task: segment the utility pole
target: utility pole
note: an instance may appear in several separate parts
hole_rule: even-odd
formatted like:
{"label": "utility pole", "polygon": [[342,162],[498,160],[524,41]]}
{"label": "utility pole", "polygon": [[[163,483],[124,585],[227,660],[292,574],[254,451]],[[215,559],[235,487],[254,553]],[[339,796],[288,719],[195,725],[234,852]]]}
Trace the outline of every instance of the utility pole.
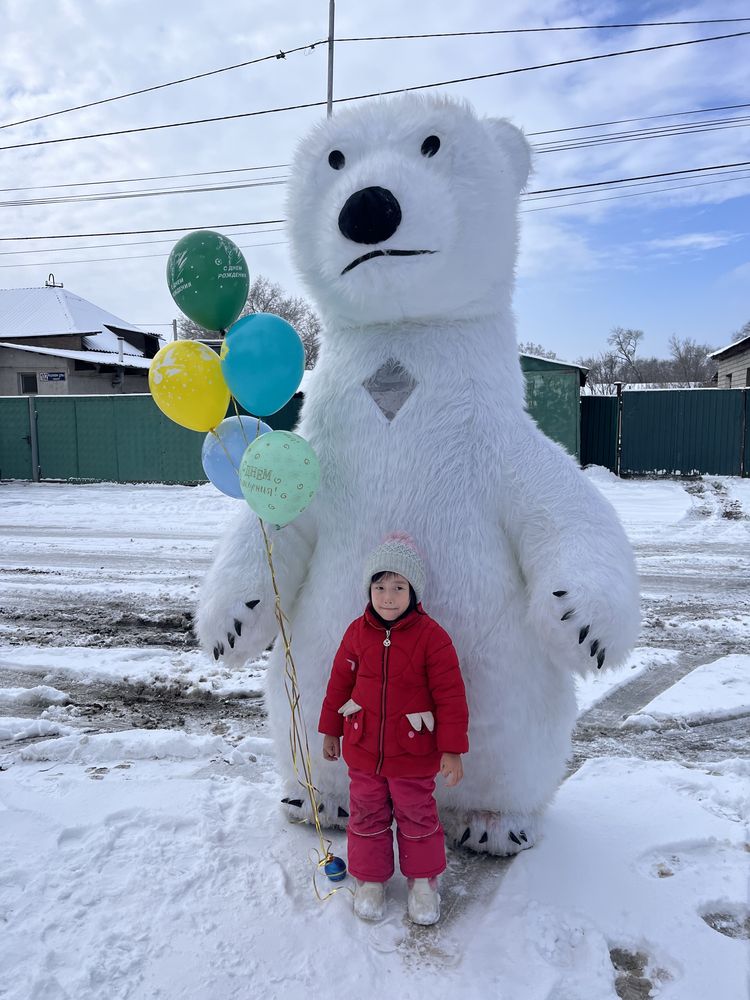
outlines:
{"label": "utility pole", "polygon": [[328,46],[328,74],[327,97],[327,115],[330,119],[332,115],[333,93],[333,71],[334,49],[334,29],[335,7],[335,0],[329,0],[329,23]]}
{"label": "utility pole", "polygon": [[172,319],[172,342],[176,342],[178,338],[177,323],[177,319]]}

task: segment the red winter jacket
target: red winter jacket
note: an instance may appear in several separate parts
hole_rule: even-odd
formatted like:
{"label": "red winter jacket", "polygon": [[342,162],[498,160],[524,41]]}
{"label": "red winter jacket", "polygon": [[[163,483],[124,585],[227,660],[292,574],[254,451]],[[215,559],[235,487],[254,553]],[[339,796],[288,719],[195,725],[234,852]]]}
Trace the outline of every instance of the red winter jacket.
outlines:
{"label": "red winter jacket", "polygon": [[343,737],[343,757],[351,768],[388,777],[418,777],[435,775],[439,770],[441,753],[446,752],[460,754],[468,751],[468,709],[457,657],[449,635],[419,607],[388,628],[376,620],[370,608],[348,627],[335,658],[317,729],[323,734]]}

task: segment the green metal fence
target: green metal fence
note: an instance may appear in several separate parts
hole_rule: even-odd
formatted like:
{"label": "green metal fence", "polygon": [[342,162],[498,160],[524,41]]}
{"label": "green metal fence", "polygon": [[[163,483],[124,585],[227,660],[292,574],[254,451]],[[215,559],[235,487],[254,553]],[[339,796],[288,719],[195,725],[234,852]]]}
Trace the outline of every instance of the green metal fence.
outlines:
{"label": "green metal fence", "polygon": [[[622,475],[693,475],[700,474],[738,476],[750,476],[750,443],[747,428],[750,390],[700,389],[626,391],[619,397],[583,397],[582,402],[582,464],[601,464]],[[618,406],[620,419],[619,458],[618,462]]]}
{"label": "green metal fence", "polygon": [[614,396],[583,396],[580,401],[581,409],[581,465],[600,465],[615,471],[617,463],[618,423],[618,398]]}
{"label": "green metal fence", "polygon": [[[204,435],[181,428],[160,413],[149,394],[109,396],[0,397],[0,479],[33,479],[37,463],[39,478],[77,481],[190,483],[205,482],[200,456]],[[750,435],[747,430],[750,389],[726,390],[696,390],[626,391],[618,397],[584,397],[581,401],[581,465],[598,464],[625,475],[662,474],[750,475]],[[564,372],[551,379],[546,372],[526,372],[529,411],[548,435],[576,453],[577,423],[569,404],[573,384]],[[266,421],[275,429],[295,428],[302,398],[297,396]],[[618,460],[618,404],[621,429]],[[34,423],[38,442],[38,457],[35,452]]]}
{"label": "green metal fence", "polygon": [[654,392],[627,391],[623,394],[620,471],[622,475],[650,473],[667,473],[677,475],[706,474],[740,476],[745,472],[743,457],[743,431],[747,392],[743,390],[706,389],[702,390],[678,390]]}
{"label": "green metal fence", "polygon": [[[182,428],[162,414],[149,393],[112,396],[39,396],[28,398],[0,397],[0,479],[33,479],[32,424],[35,414],[38,449],[38,475],[40,479],[83,481],[191,483],[207,481],[201,462],[201,450],[205,435]],[[296,423],[302,399],[294,397],[283,409],[265,421],[275,429],[291,429]]]}

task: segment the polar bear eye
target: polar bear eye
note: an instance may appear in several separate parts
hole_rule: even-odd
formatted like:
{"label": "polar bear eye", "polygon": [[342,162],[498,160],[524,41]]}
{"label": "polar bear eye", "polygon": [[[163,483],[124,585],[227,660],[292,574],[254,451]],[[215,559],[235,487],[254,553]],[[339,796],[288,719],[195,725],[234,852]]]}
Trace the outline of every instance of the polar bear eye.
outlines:
{"label": "polar bear eye", "polygon": [[437,153],[440,147],[440,139],[435,135],[430,135],[423,141],[421,148],[421,153],[427,157],[432,157]]}
{"label": "polar bear eye", "polygon": [[345,156],[341,151],[336,149],[330,152],[328,158],[329,165],[335,170],[339,170],[343,168],[345,164]]}

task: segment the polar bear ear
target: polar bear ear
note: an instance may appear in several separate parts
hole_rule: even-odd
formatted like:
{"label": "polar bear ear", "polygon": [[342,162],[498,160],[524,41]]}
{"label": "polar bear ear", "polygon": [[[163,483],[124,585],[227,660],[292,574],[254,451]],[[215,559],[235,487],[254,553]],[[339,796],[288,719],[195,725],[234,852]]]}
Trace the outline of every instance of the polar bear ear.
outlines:
{"label": "polar bear ear", "polygon": [[522,191],[526,184],[531,170],[531,149],[525,136],[521,130],[505,119],[485,118],[483,123],[497,147],[507,159],[518,191]]}

